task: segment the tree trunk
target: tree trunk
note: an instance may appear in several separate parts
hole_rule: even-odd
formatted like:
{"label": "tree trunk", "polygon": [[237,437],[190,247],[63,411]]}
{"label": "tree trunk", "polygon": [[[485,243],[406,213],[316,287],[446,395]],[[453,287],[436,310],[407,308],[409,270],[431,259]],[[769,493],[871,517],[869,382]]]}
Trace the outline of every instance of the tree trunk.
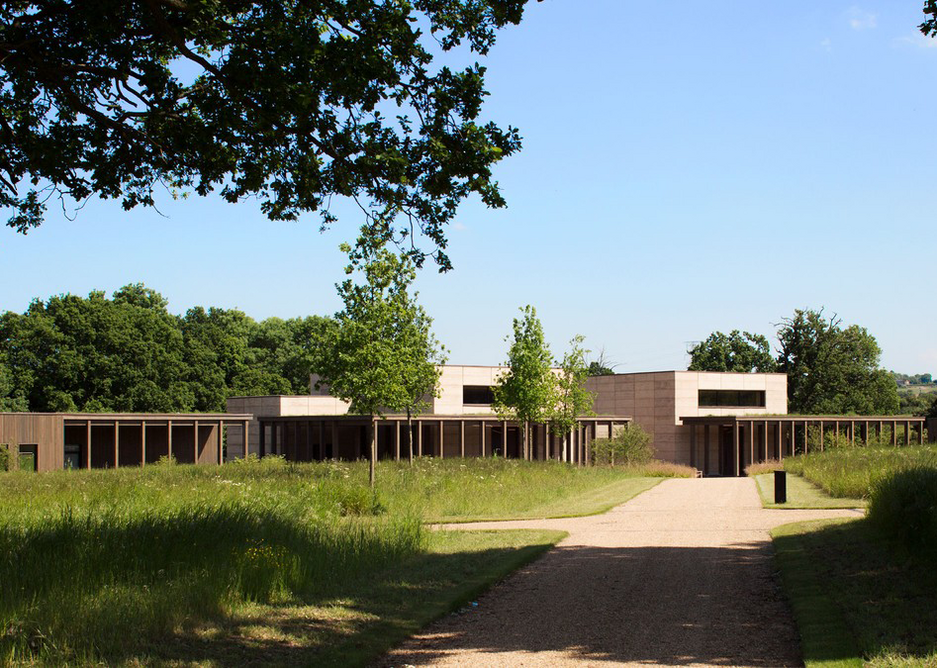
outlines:
{"label": "tree trunk", "polygon": [[375,485],[376,473],[377,447],[377,431],[375,421],[372,414],[370,422],[370,454],[369,479],[370,487],[373,489]]}
{"label": "tree trunk", "polygon": [[408,439],[408,451],[409,463],[412,467],[414,461],[413,454],[413,440],[412,421],[412,417],[410,407],[407,410],[407,423],[408,427],[407,431]]}

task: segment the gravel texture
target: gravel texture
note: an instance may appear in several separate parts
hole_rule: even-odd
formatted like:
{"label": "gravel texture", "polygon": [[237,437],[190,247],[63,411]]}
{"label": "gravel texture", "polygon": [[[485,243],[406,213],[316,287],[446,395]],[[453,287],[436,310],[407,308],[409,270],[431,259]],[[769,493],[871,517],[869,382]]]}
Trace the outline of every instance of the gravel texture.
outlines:
{"label": "gravel texture", "polygon": [[861,516],[861,511],[763,510],[753,480],[747,478],[670,479],[603,515],[571,519],[463,524],[451,528],[544,528],[568,530],[570,536],[535,562],[512,575],[465,610],[447,616],[383,657],[379,666],[539,666],[651,664],[685,666],[779,666],[802,665],[797,631],[773,567],[769,530],[776,525],[810,519]]}

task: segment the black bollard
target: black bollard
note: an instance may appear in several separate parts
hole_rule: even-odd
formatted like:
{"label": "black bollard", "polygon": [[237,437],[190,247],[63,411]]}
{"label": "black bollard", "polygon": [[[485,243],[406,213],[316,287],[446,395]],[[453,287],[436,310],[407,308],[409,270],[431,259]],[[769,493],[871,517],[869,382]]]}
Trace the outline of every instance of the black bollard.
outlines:
{"label": "black bollard", "polygon": [[781,504],[786,503],[787,499],[786,470],[774,470],[774,493],[775,498],[774,500],[776,504]]}

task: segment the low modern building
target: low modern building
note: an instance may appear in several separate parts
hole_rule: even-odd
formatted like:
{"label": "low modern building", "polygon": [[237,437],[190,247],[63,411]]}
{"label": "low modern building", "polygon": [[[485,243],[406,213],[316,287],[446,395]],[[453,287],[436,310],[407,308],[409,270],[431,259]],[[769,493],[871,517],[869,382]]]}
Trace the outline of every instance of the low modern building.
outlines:
{"label": "low modern building", "polygon": [[[586,388],[595,394],[594,415],[582,416],[570,434],[554,435],[545,424],[524,425],[499,419],[492,408],[493,389],[505,367],[442,366],[438,397],[427,397],[427,410],[409,421],[405,415],[387,414],[374,421],[380,458],[407,458],[411,441],[414,455],[445,457],[522,457],[523,429],[528,428],[529,459],[589,462],[592,441],[610,435],[632,421],[650,433],[657,459],[693,466],[704,475],[741,475],[749,463],[782,457],[808,449],[807,435],[831,433],[865,441],[874,432],[886,440],[923,443],[925,418],[904,416],[788,416],[786,375],[673,371],[590,377]],[[280,454],[293,461],[367,458],[371,417],[348,414],[348,404],[329,395],[327,389],[313,389],[309,395],[234,397],[227,400],[227,414],[176,414],[0,413],[0,444],[15,444],[34,469],[139,467],[171,455],[180,463],[219,463],[249,454]],[[930,429],[931,437],[937,436],[936,423]]]}
{"label": "low modern building", "polygon": [[[595,394],[594,416],[581,416],[578,427],[566,438],[553,435],[543,423],[530,426],[531,458],[581,462],[588,461],[591,441],[614,434],[620,426],[634,422],[650,433],[657,459],[693,466],[705,475],[742,475],[748,463],[780,458],[806,447],[806,433],[842,432],[851,438],[890,428],[893,439],[900,430],[923,443],[924,419],[905,416],[788,416],[786,374],[667,371],[591,377],[585,387]],[[307,396],[234,397],[228,400],[227,410],[256,416],[250,426],[247,451],[261,455],[276,453],[293,460],[352,459],[368,456],[368,416],[348,415],[348,404],[329,396],[327,389],[315,389]],[[492,389],[505,367],[442,366],[438,397],[427,399],[428,409],[412,421],[413,454],[445,457],[478,456],[521,457],[521,425],[498,419],[491,407]],[[407,457],[407,416],[390,414],[376,420],[379,458]],[[244,456],[244,444],[235,434],[229,440],[228,457]]]}
{"label": "low modern building", "polygon": [[[505,369],[497,367],[447,365],[441,368],[438,397],[426,397],[427,409],[409,422],[404,414],[387,414],[376,420],[379,458],[406,458],[411,437],[415,454],[444,457],[481,456],[522,457],[522,425],[499,419],[492,408],[492,388]],[[227,402],[228,411],[253,414],[255,418],[250,427],[247,452],[259,454],[281,454],[292,460],[313,460],[329,458],[352,459],[368,456],[370,416],[349,415],[349,405],[329,395],[327,389],[315,389],[317,379],[314,375],[311,381],[312,393],[307,396],[232,397]],[[529,434],[530,458],[582,462],[587,460],[589,444],[597,437],[607,436],[619,426],[630,422],[630,417],[616,413],[581,417],[578,428],[565,438],[552,434],[545,424],[531,425]],[[229,441],[229,457],[244,456],[244,443],[235,436]]]}
{"label": "low modern building", "polygon": [[234,432],[245,432],[254,416],[247,414],[237,414],[63,413],[0,413],[0,444],[17,447],[21,461],[37,471],[64,469],[114,468],[120,466],[144,466],[170,456],[180,463],[218,464],[225,460],[224,441]]}

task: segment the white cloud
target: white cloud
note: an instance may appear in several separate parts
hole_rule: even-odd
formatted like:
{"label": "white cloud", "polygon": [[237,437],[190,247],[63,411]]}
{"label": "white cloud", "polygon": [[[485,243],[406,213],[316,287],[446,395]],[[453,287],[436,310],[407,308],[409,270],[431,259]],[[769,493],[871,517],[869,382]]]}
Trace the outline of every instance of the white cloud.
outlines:
{"label": "white cloud", "polygon": [[831,40],[828,38],[824,38],[820,43],[821,48],[823,48],[826,52],[830,53],[833,49]]}
{"label": "white cloud", "polygon": [[452,224],[453,229],[458,231],[465,230],[466,226],[460,222],[457,221]]}
{"label": "white cloud", "polygon": [[863,10],[853,5],[846,13],[846,17],[851,28],[858,31],[877,28],[877,15]]}
{"label": "white cloud", "polygon": [[894,46],[903,47],[912,47],[922,49],[932,49],[937,48],[937,38],[928,37],[919,32],[915,32],[908,36],[899,37],[893,40]]}

